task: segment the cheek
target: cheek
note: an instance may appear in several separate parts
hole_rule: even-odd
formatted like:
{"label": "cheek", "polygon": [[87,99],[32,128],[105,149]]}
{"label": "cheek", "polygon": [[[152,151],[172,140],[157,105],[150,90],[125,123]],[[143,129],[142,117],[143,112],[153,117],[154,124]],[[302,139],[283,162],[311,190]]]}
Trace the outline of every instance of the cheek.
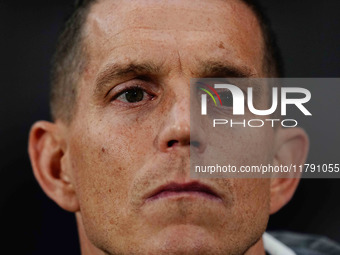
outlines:
{"label": "cheek", "polygon": [[263,164],[268,163],[272,163],[273,157],[274,132],[272,128],[260,127],[262,128],[247,128],[243,130],[238,130],[236,136],[238,136],[234,140],[237,151],[239,155],[242,159],[240,163],[243,165],[247,165],[249,166]]}
{"label": "cheek", "polygon": [[[112,221],[112,215],[118,218],[127,211],[128,203],[129,190],[137,172],[145,163],[152,152],[151,147],[152,143],[153,129],[136,125],[127,125],[121,124],[117,121],[112,120],[112,122],[108,122],[101,121],[84,123],[72,134],[69,149],[69,156],[74,176],[74,180],[83,218],[85,224],[99,227]],[[144,148],[150,148],[147,152]]]}
{"label": "cheek", "polygon": [[247,211],[252,211],[256,214],[259,210],[259,213],[265,212],[263,213],[268,214],[269,210],[270,198],[270,179],[266,178],[259,178],[257,179],[235,179],[235,199],[238,205],[238,210]]}
{"label": "cheek", "polygon": [[[236,128],[224,127],[221,129],[212,130],[208,139],[209,144],[206,151],[203,156],[206,165],[214,165],[218,164],[223,166],[227,166],[229,165],[238,169],[242,166],[257,166],[263,164],[272,164],[274,154],[273,147],[274,132],[272,129],[262,128]],[[197,160],[200,162],[201,158]],[[229,177],[226,174],[225,177]]]}
{"label": "cheek", "polygon": [[235,201],[237,201],[234,208],[234,215],[238,218],[239,226],[240,233],[254,232],[249,236],[259,236],[265,231],[269,217],[270,207],[270,179],[235,179]]}

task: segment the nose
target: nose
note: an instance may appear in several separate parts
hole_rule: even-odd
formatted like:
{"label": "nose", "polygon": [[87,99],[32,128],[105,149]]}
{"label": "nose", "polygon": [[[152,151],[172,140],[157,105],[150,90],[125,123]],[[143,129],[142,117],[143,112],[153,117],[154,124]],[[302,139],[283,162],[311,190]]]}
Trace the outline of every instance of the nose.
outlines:
{"label": "nose", "polygon": [[190,146],[190,125],[187,124],[189,123],[181,122],[170,124],[166,126],[160,135],[159,142],[159,147],[161,151],[165,152],[169,150],[173,149],[179,146],[181,147],[185,147]]}
{"label": "nose", "polygon": [[168,104],[166,108],[168,109],[165,114],[163,120],[163,124],[157,137],[156,142],[158,149],[163,152],[168,152],[172,150],[177,150],[185,148],[189,149],[193,149],[197,152],[200,153],[204,152],[206,146],[206,142],[203,133],[198,126],[191,126],[190,121],[190,93],[189,88],[186,94],[182,89],[182,93],[176,94],[176,92]]}

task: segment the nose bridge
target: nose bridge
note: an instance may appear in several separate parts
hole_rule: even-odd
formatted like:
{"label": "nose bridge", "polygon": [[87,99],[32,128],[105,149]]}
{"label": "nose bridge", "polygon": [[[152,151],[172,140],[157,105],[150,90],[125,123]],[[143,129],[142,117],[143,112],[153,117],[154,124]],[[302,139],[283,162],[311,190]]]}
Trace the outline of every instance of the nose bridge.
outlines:
{"label": "nose bridge", "polygon": [[176,121],[178,125],[183,126],[188,126],[190,129],[190,91],[189,84],[183,84],[183,82],[179,82],[174,86],[173,97],[173,103],[172,108],[170,112],[172,118]]}
{"label": "nose bridge", "polygon": [[164,151],[177,146],[186,146],[190,144],[190,101],[189,86],[182,80],[177,79],[172,81],[171,84],[168,84],[169,88],[167,92],[166,111],[163,118],[164,122],[159,134],[158,140],[158,145],[161,150]]}
{"label": "nose bridge", "polygon": [[157,137],[156,142],[158,149],[163,152],[167,152],[171,149],[182,147],[187,147],[189,150],[189,146],[201,147],[203,143],[197,135],[195,135],[195,142],[191,143],[191,136],[194,134],[190,134],[190,87],[188,83],[182,80],[178,80],[173,83],[168,85],[172,87],[168,90],[166,104],[166,111],[163,117],[163,124],[161,128]]}

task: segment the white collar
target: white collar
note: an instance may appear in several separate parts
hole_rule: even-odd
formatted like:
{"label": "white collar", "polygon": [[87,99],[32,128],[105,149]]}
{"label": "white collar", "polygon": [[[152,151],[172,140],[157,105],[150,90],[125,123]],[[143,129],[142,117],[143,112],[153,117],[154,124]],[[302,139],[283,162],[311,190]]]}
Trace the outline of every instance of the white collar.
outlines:
{"label": "white collar", "polygon": [[263,236],[263,242],[265,251],[271,255],[296,255],[296,253],[291,249],[287,246],[275,238],[271,235],[267,233],[264,233]]}

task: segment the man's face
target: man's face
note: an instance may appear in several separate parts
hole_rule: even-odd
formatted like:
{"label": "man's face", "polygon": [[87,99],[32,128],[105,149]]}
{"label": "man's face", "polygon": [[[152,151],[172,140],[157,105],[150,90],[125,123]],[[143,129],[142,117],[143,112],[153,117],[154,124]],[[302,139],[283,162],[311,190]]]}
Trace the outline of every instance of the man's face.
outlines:
{"label": "man's face", "polygon": [[[189,177],[189,156],[190,146],[195,146],[198,154],[205,150],[209,145],[202,134],[195,134],[195,143],[190,144],[189,87],[190,77],[232,76],[235,71],[256,77],[263,77],[263,43],[258,22],[247,6],[238,1],[183,1],[179,0],[165,1],[116,1],[102,0],[93,6],[87,20],[85,41],[88,63],[78,86],[77,110],[72,123],[67,129],[67,149],[63,163],[71,174],[80,205],[81,219],[91,243],[111,254],[242,254],[260,238],[266,227],[269,213],[269,179],[206,179],[194,180]],[[269,127],[244,131],[238,130],[229,130],[230,144],[226,145],[226,163],[250,165],[272,161],[271,152],[275,132]],[[216,73],[208,66],[223,65],[231,73]],[[199,186],[201,190],[204,184],[210,192],[194,191]]]}

